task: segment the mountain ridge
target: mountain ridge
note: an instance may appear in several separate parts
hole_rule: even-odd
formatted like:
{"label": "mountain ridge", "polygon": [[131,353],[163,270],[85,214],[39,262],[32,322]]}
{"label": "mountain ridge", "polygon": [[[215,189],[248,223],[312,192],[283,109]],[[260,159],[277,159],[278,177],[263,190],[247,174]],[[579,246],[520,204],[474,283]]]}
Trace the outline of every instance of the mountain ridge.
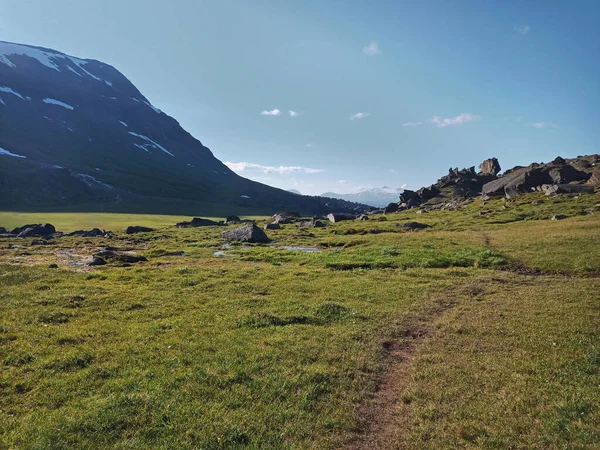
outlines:
{"label": "mountain ridge", "polygon": [[112,66],[96,60],[77,58],[52,49],[0,41],[0,148],[4,150],[0,155],[0,189],[5,193],[0,200],[0,210],[70,210],[197,214],[208,214],[216,209],[236,213],[272,213],[279,209],[297,209],[305,213],[326,213],[332,210],[349,211],[365,210],[366,206],[341,202],[337,200],[297,195],[241,177],[227,167],[199,140],[182,128],[178,121],[153,106],[126,76]]}

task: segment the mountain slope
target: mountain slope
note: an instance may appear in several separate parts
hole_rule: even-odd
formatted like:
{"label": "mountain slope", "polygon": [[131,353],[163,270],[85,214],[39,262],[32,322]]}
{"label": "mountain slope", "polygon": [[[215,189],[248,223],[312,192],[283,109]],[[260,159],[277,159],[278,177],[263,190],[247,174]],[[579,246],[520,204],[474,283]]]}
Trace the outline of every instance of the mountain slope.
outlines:
{"label": "mountain slope", "polygon": [[369,189],[356,193],[344,194],[340,194],[329,192],[322,194],[323,197],[328,197],[335,198],[352,202],[356,202],[369,205],[376,207],[383,207],[393,202],[398,202],[399,195],[403,192],[403,189],[394,189],[386,187],[381,188],[375,188]]}
{"label": "mountain slope", "polygon": [[176,213],[189,214],[271,212],[278,209],[297,209],[303,212],[324,213],[333,210],[354,210],[362,207],[329,199],[300,196],[245,179],[235,174],[215,157],[208,148],[184,130],[177,121],[154,107],[127,78],[112,66],[93,60],[75,58],[53,50],[0,41],[0,191],[0,210],[90,210]]}

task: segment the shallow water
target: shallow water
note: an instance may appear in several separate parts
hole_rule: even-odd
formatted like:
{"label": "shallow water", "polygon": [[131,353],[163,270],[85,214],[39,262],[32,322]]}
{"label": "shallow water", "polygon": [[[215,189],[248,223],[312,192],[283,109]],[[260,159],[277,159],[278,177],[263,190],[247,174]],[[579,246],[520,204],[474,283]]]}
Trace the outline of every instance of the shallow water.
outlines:
{"label": "shallow water", "polygon": [[298,251],[310,253],[318,253],[322,252],[322,250],[318,248],[314,247],[300,246],[280,246],[276,248],[284,249],[292,251]]}

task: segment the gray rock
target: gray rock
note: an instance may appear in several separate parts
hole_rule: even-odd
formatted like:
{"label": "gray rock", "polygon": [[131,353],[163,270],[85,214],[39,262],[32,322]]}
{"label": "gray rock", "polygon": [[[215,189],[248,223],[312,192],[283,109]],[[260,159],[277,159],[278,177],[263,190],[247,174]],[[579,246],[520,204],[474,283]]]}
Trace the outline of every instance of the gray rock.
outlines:
{"label": "gray rock", "polygon": [[279,223],[269,223],[271,224],[266,224],[264,227],[265,230],[277,230],[281,229],[281,227]]}
{"label": "gray rock", "polygon": [[84,230],[79,230],[69,233],[68,233],[63,236],[91,237],[106,237],[111,235],[111,233],[105,231],[98,228],[94,228],[88,231]]}
{"label": "gray rock", "polygon": [[225,219],[225,223],[229,225],[230,224],[237,224],[241,223],[241,220],[238,216],[234,215],[230,215]]}
{"label": "gray rock", "polygon": [[369,219],[368,215],[364,214],[362,214],[356,219],[362,221],[369,220]]}
{"label": "gray rock", "polygon": [[263,230],[258,227],[253,223],[249,223],[241,227],[229,230],[223,231],[221,234],[224,239],[229,242],[239,242],[262,243],[266,243],[270,242],[270,240]]}
{"label": "gray rock", "polygon": [[567,216],[562,214],[557,214],[552,217],[551,220],[555,221],[562,220],[567,218]]}
{"label": "gray rock", "polygon": [[501,168],[497,158],[493,157],[484,161],[479,165],[480,173],[483,175],[491,175],[496,176],[501,170]]}

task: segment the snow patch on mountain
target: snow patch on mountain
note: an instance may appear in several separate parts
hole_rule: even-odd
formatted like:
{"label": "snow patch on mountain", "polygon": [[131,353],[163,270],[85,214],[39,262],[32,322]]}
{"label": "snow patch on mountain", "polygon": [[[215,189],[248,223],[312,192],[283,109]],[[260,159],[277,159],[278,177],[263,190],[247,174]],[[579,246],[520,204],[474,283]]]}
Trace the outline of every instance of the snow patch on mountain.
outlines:
{"label": "snow patch on mountain", "polygon": [[26,158],[26,156],[15,154],[9,151],[2,148],[0,148],[0,155],[10,156],[18,158]]}
{"label": "snow patch on mountain", "polygon": [[154,147],[159,149],[173,157],[176,156],[170,152],[165,148],[156,142],[146,136],[138,134],[133,132],[129,132],[130,135],[137,137],[146,141]]}
{"label": "snow patch on mountain", "polygon": [[56,71],[61,72],[60,67],[57,63],[61,60],[71,62],[67,66],[68,70],[81,77],[83,76],[75,70],[70,64],[74,65],[86,75],[97,81],[103,82],[112,87],[110,82],[102,79],[93,74],[83,67],[89,63],[87,61],[58,52],[17,44],[0,41],[0,62],[14,68],[18,66],[11,60],[10,56],[26,56],[35,59],[45,66]]}
{"label": "snow patch on mountain", "polygon": [[128,124],[123,121],[119,120],[119,123],[125,127],[128,127]]}
{"label": "snow patch on mountain", "polygon": [[136,102],[145,104],[146,105],[155,111],[156,113],[161,114],[162,112],[161,110],[155,107],[151,104],[149,102],[137,99],[133,97],[129,97]]}
{"label": "snow patch on mountain", "polygon": [[5,103],[2,99],[1,97],[0,99],[0,104],[5,105]]}
{"label": "snow patch on mountain", "polygon": [[48,98],[44,98],[42,101],[47,104],[50,104],[58,106],[65,108],[65,109],[74,110],[74,107],[70,105],[55,99]]}
{"label": "snow patch on mountain", "polygon": [[76,173],[75,175],[80,179],[87,185],[90,187],[96,187],[95,185],[101,186],[105,188],[110,190],[114,190],[114,187],[111,186],[98,180],[94,177],[90,175],[82,173]]}
{"label": "snow patch on mountain", "polygon": [[16,96],[23,100],[26,100],[21,94],[6,86],[0,86],[0,92],[3,92],[11,94]]}

